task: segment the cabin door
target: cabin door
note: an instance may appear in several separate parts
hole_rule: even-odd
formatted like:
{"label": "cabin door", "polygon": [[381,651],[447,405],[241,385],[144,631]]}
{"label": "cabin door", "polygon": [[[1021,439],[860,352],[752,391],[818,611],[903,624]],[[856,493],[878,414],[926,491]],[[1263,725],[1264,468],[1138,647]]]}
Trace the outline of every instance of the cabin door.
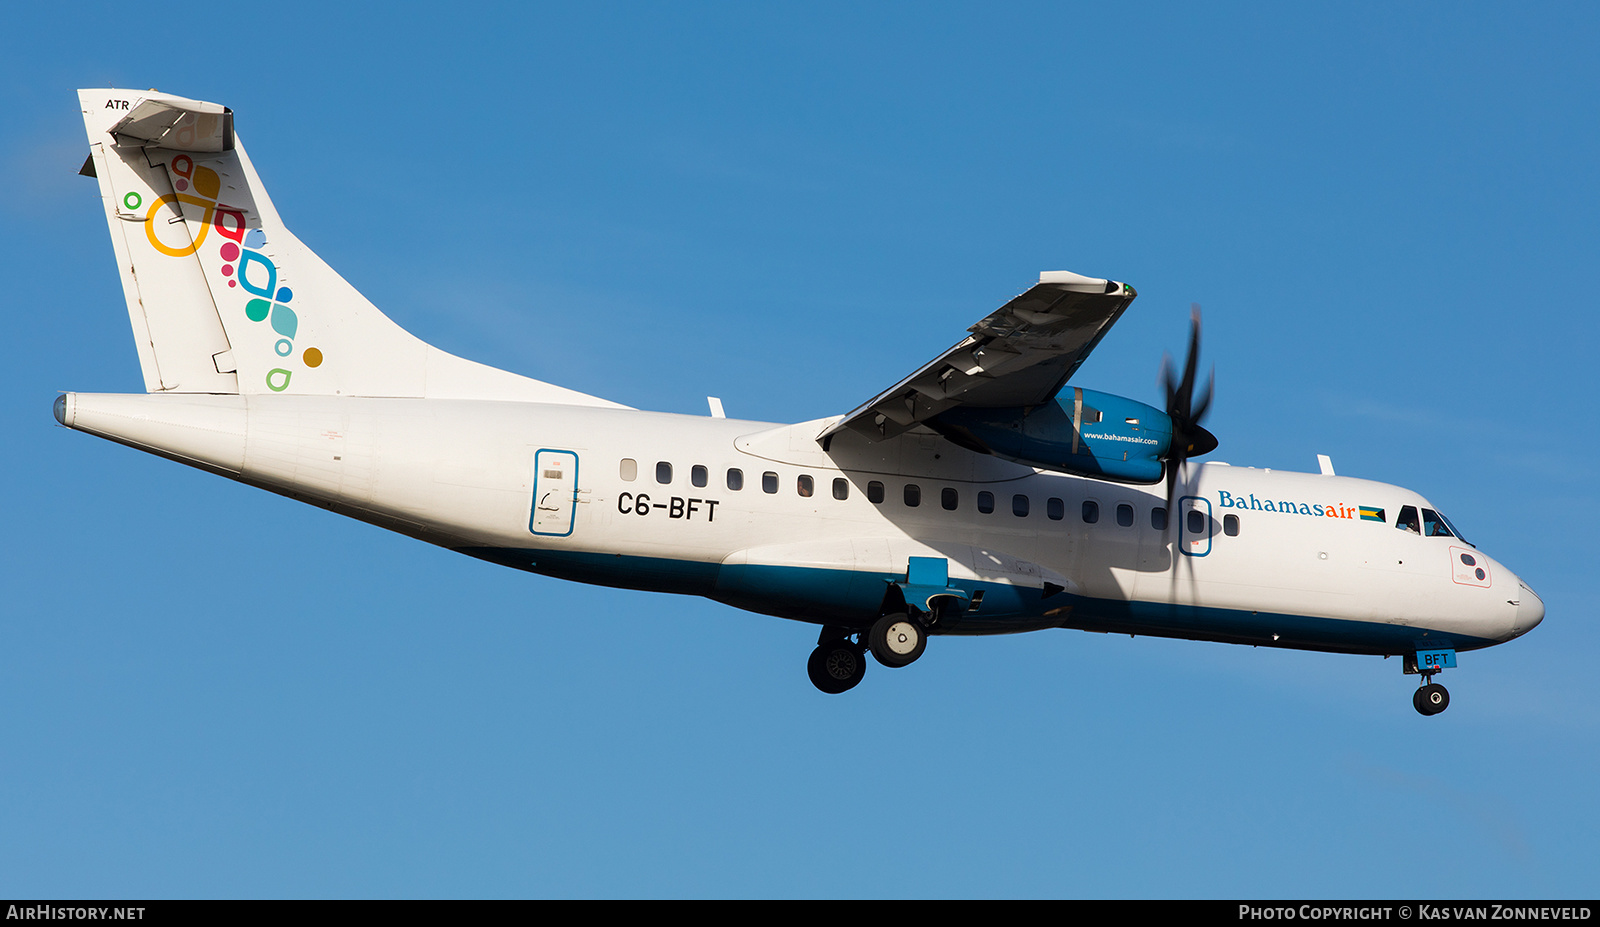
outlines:
{"label": "cabin door", "polygon": [[542,449],[535,453],[530,531],[536,535],[563,537],[570,536],[573,532],[578,489],[578,457],[574,451]]}

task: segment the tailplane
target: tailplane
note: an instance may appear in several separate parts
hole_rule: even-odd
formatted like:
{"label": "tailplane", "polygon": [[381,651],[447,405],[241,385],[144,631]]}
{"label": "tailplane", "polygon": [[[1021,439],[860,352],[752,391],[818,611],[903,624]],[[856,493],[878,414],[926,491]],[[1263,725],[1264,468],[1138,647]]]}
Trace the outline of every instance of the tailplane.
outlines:
{"label": "tailplane", "polygon": [[92,153],[83,170],[98,180],[148,392],[343,395],[382,397],[501,399],[615,407],[619,404],[459,358],[426,344],[394,323],[285,228],[234,130],[232,110],[219,105],[160,93],[105,89],[78,91]]}

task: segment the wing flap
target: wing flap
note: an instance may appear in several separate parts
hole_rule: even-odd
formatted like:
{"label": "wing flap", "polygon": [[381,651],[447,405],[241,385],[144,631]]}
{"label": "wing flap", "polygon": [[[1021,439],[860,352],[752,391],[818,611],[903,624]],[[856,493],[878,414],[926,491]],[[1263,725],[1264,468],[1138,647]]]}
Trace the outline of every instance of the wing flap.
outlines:
{"label": "wing flap", "polygon": [[873,441],[894,437],[951,408],[961,405],[982,408],[1032,407],[1053,398],[1137,295],[1130,286],[1113,281],[1057,270],[1040,274],[1040,282],[971,327],[968,336],[926,365],[842,418],[817,437],[819,441],[847,428]]}

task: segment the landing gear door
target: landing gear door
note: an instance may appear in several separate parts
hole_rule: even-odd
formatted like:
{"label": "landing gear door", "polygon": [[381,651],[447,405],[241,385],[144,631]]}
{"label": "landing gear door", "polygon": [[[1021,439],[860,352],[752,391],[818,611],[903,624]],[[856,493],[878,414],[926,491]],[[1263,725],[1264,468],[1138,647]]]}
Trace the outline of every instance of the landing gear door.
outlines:
{"label": "landing gear door", "polygon": [[1194,557],[1203,557],[1210,553],[1214,524],[1211,514],[1211,507],[1208,499],[1196,496],[1185,496],[1180,498],[1178,505],[1180,517],[1179,528],[1180,550],[1183,555]]}
{"label": "landing gear door", "polygon": [[570,536],[573,532],[575,510],[578,488],[578,457],[573,451],[542,449],[535,453],[530,531],[536,535],[560,537]]}

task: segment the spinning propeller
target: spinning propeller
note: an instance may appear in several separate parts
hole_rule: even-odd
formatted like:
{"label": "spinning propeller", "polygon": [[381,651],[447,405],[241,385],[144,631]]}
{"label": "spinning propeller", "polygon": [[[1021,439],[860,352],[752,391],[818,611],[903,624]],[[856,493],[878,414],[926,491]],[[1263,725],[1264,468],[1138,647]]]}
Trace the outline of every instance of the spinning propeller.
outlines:
{"label": "spinning propeller", "polygon": [[1194,394],[1195,378],[1200,336],[1200,306],[1192,303],[1191,328],[1187,356],[1181,380],[1175,383],[1171,355],[1164,355],[1159,379],[1166,401],[1166,412],[1172,423],[1172,435],[1168,450],[1163,459],[1165,467],[1167,510],[1170,525],[1180,516],[1174,509],[1176,482],[1188,458],[1204,455],[1218,447],[1218,440],[1200,424],[1211,404],[1214,384],[1214,367],[1197,402]]}

